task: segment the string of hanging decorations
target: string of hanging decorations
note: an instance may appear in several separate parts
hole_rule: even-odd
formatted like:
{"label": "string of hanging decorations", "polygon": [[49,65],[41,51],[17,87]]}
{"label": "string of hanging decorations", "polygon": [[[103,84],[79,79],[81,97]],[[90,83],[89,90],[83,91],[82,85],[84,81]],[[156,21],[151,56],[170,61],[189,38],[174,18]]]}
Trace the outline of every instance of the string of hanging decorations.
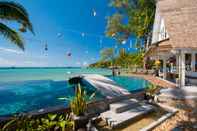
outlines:
{"label": "string of hanging decorations", "polygon": [[[98,39],[98,43],[100,44],[100,48],[103,48],[103,40],[106,39],[111,39],[107,37],[107,36],[99,34],[96,34],[84,32],[78,30],[72,29],[63,29],[64,32],[67,32],[77,34],[83,38],[86,38],[93,37]],[[47,42],[45,41],[33,38],[25,38],[23,39],[27,40],[40,43],[43,45],[44,51],[46,51],[46,53],[49,49]],[[56,34],[56,38],[60,39],[64,37],[64,33],[60,32],[59,32],[57,33]],[[97,15],[97,13],[95,9],[92,9],[91,14],[91,16],[96,17]],[[128,50],[129,50],[134,47],[131,46],[133,46],[132,44],[132,40],[130,40]],[[128,42],[125,40],[121,42],[123,43],[122,44],[124,45]],[[71,57],[70,56],[72,55],[69,51],[67,54],[67,56]],[[22,31],[25,31],[22,26],[20,30]],[[88,54],[87,51],[84,53]]]}

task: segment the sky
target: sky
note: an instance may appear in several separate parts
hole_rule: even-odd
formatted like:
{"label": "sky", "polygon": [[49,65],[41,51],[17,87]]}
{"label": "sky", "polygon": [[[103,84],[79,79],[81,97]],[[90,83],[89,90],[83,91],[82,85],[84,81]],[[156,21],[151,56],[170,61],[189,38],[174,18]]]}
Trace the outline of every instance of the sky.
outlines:
{"label": "sky", "polygon": [[[103,48],[114,47],[118,44],[111,38],[105,37],[105,32],[107,21],[107,17],[114,13],[114,9],[109,6],[109,0],[14,0],[24,6],[29,14],[30,19],[34,27],[35,35],[32,35],[29,31],[22,35],[25,42],[25,51],[21,50],[12,43],[7,40],[2,36],[0,36],[0,67],[8,67],[12,66],[21,67],[49,67],[82,66],[86,66],[99,60],[100,56],[100,52]],[[117,47],[119,48],[124,48],[129,51],[135,51],[133,47],[134,39],[128,41],[123,45]],[[14,28],[20,28],[15,22],[7,22],[6,24]],[[46,52],[45,48],[47,44],[48,49]]]}

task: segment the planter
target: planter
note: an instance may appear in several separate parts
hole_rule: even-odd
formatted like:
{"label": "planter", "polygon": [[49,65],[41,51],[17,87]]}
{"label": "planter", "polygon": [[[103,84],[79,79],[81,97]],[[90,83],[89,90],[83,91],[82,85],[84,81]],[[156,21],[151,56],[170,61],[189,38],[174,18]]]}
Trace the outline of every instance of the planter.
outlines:
{"label": "planter", "polygon": [[145,93],[144,95],[144,99],[149,101],[150,100],[154,100],[154,97],[156,96]]}
{"label": "planter", "polygon": [[74,130],[82,129],[86,129],[86,125],[88,124],[88,117],[84,115],[85,116],[80,116],[72,115],[72,118],[74,122]]}

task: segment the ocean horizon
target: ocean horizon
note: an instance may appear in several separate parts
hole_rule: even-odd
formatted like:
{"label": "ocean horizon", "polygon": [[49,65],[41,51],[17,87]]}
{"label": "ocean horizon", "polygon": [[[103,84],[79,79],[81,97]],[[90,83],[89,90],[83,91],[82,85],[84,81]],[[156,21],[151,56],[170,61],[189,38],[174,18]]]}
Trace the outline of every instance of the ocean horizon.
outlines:
{"label": "ocean horizon", "polygon": [[82,74],[94,74],[107,75],[111,75],[111,70],[102,68],[93,68],[75,67],[0,67],[0,83],[14,82],[23,81],[30,81],[47,80],[60,81],[64,80],[68,80],[70,77]]}

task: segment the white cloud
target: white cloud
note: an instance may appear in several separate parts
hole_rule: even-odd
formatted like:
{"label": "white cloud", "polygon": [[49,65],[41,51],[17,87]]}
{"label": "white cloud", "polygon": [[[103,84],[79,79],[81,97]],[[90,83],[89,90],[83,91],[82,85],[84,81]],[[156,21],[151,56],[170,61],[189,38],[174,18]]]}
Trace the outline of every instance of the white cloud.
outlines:
{"label": "white cloud", "polygon": [[11,66],[15,64],[16,63],[10,60],[7,60],[3,58],[0,57],[0,66],[5,66],[10,65]]}
{"label": "white cloud", "polygon": [[18,54],[24,54],[24,52],[22,51],[20,51],[12,49],[1,47],[0,48],[0,52],[3,51],[4,52]]}
{"label": "white cloud", "polygon": [[16,60],[18,61],[14,60],[10,60],[0,57],[0,67],[8,67],[12,66],[21,67],[43,67],[48,66],[48,63],[46,62],[29,60],[23,61],[25,60]]}

